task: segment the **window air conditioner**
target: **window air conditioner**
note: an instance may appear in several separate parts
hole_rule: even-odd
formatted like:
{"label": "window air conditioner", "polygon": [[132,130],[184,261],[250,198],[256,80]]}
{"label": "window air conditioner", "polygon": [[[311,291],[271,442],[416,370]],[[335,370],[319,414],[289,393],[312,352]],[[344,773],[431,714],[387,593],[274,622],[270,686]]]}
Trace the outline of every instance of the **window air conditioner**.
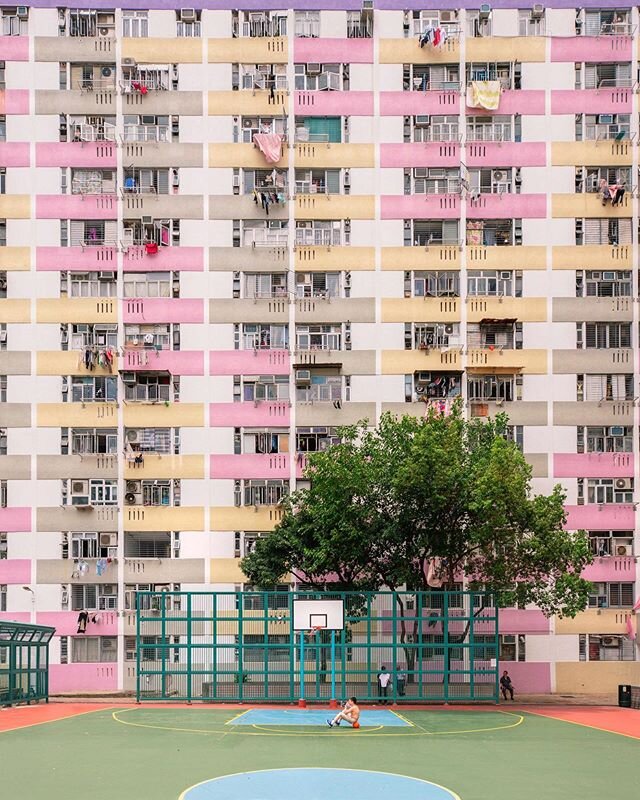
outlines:
{"label": "window air conditioner", "polygon": [[117,546],[117,534],[113,533],[100,533],[100,547],[110,547]]}
{"label": "window air conditioner", "polygon": [[632,482],[631,479],[625,478],[619,478],[615,480],[615,488],[619,490],[628,490],[632,488],[631,486]]}
{"label": "window air conditioner", "polygon": [[613,124],[614,120],[614,114],[600,114],[597,118],[599,124]]}
{"label": "window air conditioner", "polygon": [[311,383],[311,374],[310,370],[297,370],[296,375],[296,381],[298,384]]}
{"label": "window air conditioner", "polygon": [[153,217],[150,215],[143,215],[141,219],[143,225],[149,225],[153,224]]}
{"label": "window air conditioner", "polygon": [[419,383],[429,383],[431,380],[431,373],[429,372],[418,372],[417,377],[418,384]]}
{"label": "window air conditioner", "polygon": [[609,429],[609,435],[612,436],[623,436],[624,434],[624,427],[622,426],[611,426]]}
{"label": "window air conditioner", "polygon": [[104,596],[112,596],[117,594],[117,589],[116,585],[111,584],[107,584],[102,586],[101,594]]}
{"label": "window air conditioner", "polygon": [[374,7],[374,0],[362,0],[362,10],[367,11],[373,11]]}
{"label": "window air conditioner", "polygon": [[135,59],[130,57],[127,57],[122,59],[122,66],[125,67],[136,67],[137,63]]}
{"label": "window air conditioner", "polygon": [[491,12],[491,5],[484,3],[480,5],[479,12],[479,20],[483,21],[489,19]]}
{"label": "window air conditioner", "polygon": [[116,279],[116,275],[115,271],[102,271],[98,273],[98,277],[99,281],[112,281]]}
{"label": "window air conditioner", "polygon": [[531,18],[535,20],[541,19],[544,15],[545,7],[541,4],[533,4],[531,12]]}
{"label": "window air conditioner", "polygon": [[439,20],[441,24],[446,23],[453,23],[457,21],[457,12],[454,10],[449,10],[447,11],[440,11]]}
{"label": "window air conditioner", "polygon": [[319,63],[308,63],[306,70],[307,75],[319,75],[322,70],[322,65]]}
{"label": "window air conditioner", "polygon": [[108,27],[100,27],[98,30],[99,36],[105,38],[110,36],[111,34],[112,29]]}
{"label": "window air conditioner", "polygon": [[122,375],[122,379],[124,383],[135,383],[136,381],[136,376],[134,372],[123,372]]}
{"label": "window air conditioner", "polygon": [[195,9],[191,8],[192,9],[181,9],[179,13],[180,13],[180,20],[183,22],[192,22],[196,21],[197,17]]}
{"label": "window air conditioner", "polygon": [[18,17],[22,18],[26,18],[28,15],[28,7],[24,6],[17,6],[16,13]]}
{"label": "window air conditioner", "polygon": [[415,118],[415,124],[421,126],[429,125],[430,123],[430,116],[428,115],[417,115]]}
{"label": "window air conditioner", "polygon": [[61,604],[64,606],[68,604],[69,602],[69,594],[68,587],[62,585],[61,590]]}
{"label": "window air conditioner", "polygon": [[605,636],[601,639],[603,647],[611,648],[614,647],[616,648],[620,646],[620,637],[614,636]]}

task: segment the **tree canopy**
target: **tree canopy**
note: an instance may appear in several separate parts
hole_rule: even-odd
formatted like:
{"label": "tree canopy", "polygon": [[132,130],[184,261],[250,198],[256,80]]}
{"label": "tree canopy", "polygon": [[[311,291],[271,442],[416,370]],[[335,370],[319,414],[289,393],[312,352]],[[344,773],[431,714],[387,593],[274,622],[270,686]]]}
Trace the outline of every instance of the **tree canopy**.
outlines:
{"label": "tree canopy", "polygon": [[310,456],[305,475],[311,484],[285,499],[283,519],[271,534],[258,540],[254,551],[243,559],[241,566],[248,578],[259,587],[273,586],[287,574],[292,574],[299,585],[311,589],[377,590],[381,588],[423,590],[452,586],[464,576],[471,584],[496,593],[501,606],[534,603],[547,615],[572,616],[586,607],[590,583],[579,576],[591,559],[586,533],[565,531],[564,493],[559,485],[548,495],[534,495],[531,490],[531,469],[516,444],[509,439],[506,414],[491,420],[464,420],[460,405],[448,416],[431,414],[426,418],[383,416],[374,429],[365,422],[339,429],[342,442]]}

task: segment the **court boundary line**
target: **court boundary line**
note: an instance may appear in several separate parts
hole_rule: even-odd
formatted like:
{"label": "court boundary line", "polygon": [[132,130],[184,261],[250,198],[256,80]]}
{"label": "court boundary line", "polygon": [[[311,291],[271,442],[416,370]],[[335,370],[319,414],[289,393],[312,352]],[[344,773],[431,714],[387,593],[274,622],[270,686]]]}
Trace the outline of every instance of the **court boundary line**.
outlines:
{"label": "court boundary line", "polygon": [[392,709],[386,709],[392,714],[393,714],[407,724],[412,727],[416,727],[416,725],[401,714],[399,712]]}
{"label": "court boundary line", "polygon": [[66,716],[57,718],[57,719],[44,720],[1,730],[0,731],[0,735],[24,729],[53,723],[62,722],[86,715],[102,711],[117,710],[122,707],[109,706],[104,708],[97,708],[79,712]]}
{"label": "court boundary line", "polygon": [[640,735],[636,736],[635,735],[617,731],[613,731],[605,728],[601,728],[590,724],[548,715],[540,712],[525,710],[525,713],[541,718],[553,721],[571,724],[591,729],[600,732],[629,738],[635,741],[640,741]]}
{"label": "court boundary line", "polygon": [[[270,736],[309,736],[322,737],[336,735],[331,731],[298,731],[294,732],[279,730],[269,730],[256,724],[252,724],[253,731],[242,730],[242,725],[233,730],[210,730],[130,722],[119,718],[118,714],[142,710],[138,707],[131,708],[116,708],[112,713],[112,718],[115,722],[132,727],[209,735]],[[507,716],[519,718],[515,723],[493,727],[451,731],[428,731],[416,723],[413,727],[420,728],[421,732],[393,733],[379,733],[384,725],[377,726],[369,731],[360,727],[360,731],[369,737],[427,736],[469,734],[508,730],[519,726],[524,723],[525,718],[522,714],[495,709],[490,713],[499,713]],[[253,709],[246,709],[243,714]],[[230,720],[222,724],[227,725]]]}
{"label": "court boundary line", "polygon": [[248,708],[240,712],[223,724],[228,725],[229,725],[246,714],[253,710],[252,708]]}
{"label": "court boundary line", "polygon": [[429,785],[440,789],[449,793],[453,800],[462,800],[462,798],[453,790],[436,782],[399,773],[394,773],[378,770],[369,770],[353,768],[343,768],[321,767],[314,766],[312,767],[304,767],[278,768],[246,771],[238,772],[207,779],[196,783],[186,788],[179,796],[178,800],[187,800],[187,793],[192,790],[205,784],[240,775],[255,774],[270,772],[288,772],[312,769],[331,771],[338,771],[336,770],[362,773],[388,775],[386,776],[405,778]]}

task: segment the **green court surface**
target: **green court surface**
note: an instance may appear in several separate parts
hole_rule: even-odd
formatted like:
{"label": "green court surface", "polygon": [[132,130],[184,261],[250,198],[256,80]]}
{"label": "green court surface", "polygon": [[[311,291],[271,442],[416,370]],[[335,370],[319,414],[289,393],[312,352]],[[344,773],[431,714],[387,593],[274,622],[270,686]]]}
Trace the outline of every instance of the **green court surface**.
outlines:
{"label": "green court surface", "polygon": [[[287,778],[296,789],[284,791],[288,798],[318,796],[341,800],[340,793],[328,784],[326,794],[320,791],[324,773],[314,771],[314,780],[306,784],[304,768],[322,768],[338,782],[345,780],[331,770],[361,770],[387,774],[386,778],[362,775],[369,799],[379,796],[370,786],[383,785],[389,774],[421,779],[429,784],[407,781],[406,786],[418,785],[418,797],[440,797],[444,789],[464,800],[602,800],[613,796],[638,797],[639,739],[510,709],[399,711],[407,725],[384,725],[384,716],[374,718],[381,722],[357,730],[296,723],[297,716],[256,717],[257,723],[236,724],[245,711],[202,707],[145,707],[110,708],[0,733],[0,796],[5,800],[74,800],[91,796],[92,800],[168,800],[210,798],[260,799],[260,770],[284,770],[272,779],[284,789]],[[255,772],[245,787],[224,789],[224,782],[204,783],[221,776]],[[391,792],[387,800],[410,800],[407,794]],[[349,800],[359,800],[350,789]]]}

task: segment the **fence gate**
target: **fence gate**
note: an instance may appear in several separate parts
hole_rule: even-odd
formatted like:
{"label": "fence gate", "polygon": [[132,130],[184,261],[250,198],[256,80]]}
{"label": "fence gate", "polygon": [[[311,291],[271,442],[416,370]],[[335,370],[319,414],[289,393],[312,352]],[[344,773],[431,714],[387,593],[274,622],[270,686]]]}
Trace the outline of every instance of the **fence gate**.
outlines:
{"label": "fence gate", "polygon": [[[272,592],[167,592],[137,592],[137,634],[136,639],[137,699],[215,702],[296,702],[301,696],[300,677],[304,675],[304,698],[309,702],[327,702],[331,697],[331,633],[328,629],[296,634],[293,623],[293,599],[342,599],[345,607],[344,629],[336,632],[335,655],[336,694],[339,700],[354,694],[362,702],[375,701],[379,693],[377,676],[383,666],[393,675],[386,694],[393,702],[493,702],[498,700],[498,611],[492,594],[469,591],[346,593]],[[304,638],[304,668],[301,672],[301,634]]]}

